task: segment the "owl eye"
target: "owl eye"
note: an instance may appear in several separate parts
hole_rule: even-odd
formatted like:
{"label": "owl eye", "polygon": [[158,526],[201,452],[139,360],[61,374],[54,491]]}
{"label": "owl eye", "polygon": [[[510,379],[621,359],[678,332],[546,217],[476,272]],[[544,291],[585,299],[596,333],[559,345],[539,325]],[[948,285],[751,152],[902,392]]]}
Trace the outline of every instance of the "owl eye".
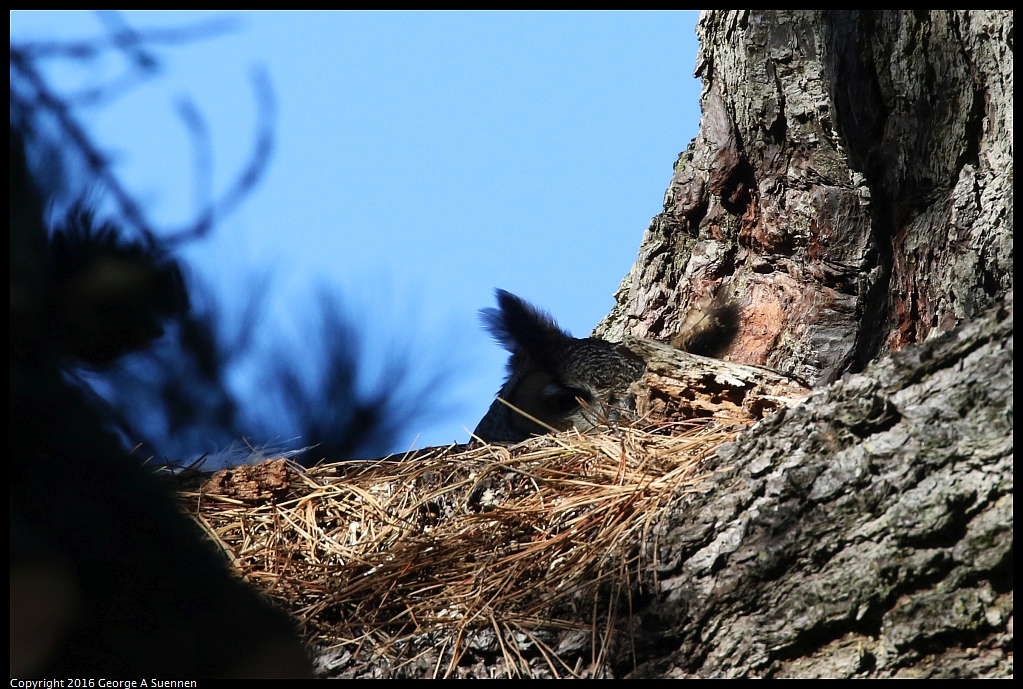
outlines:
{"label": "owl eye", "polygon": [[541,400],[545,409],[551,414],[560,415],[565,415],[579,408],[579,398],[588,403],[592,396],[586,391],[552,382],[546,385],[541,392]]}

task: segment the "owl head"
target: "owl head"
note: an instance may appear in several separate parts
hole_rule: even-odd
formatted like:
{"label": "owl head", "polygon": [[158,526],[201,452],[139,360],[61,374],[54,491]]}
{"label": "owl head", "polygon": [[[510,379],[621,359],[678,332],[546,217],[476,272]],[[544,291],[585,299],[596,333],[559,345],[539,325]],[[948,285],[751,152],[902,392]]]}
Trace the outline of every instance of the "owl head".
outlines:
{"label": "owl head", "polygon": [[621,354],[612,343],[594,338],[579,339],[560,328],[552,316],[507,291],[496,290],[498,308],[484,309],[481,314],[485,327],[510,354],[507,366],[508,376],[496,399],[473,433],[486,442],[515,442],[554,430],[576,429],[583,432],[615,416],[621,407],[628,404],[627,388],[645,371],[643,363]]}

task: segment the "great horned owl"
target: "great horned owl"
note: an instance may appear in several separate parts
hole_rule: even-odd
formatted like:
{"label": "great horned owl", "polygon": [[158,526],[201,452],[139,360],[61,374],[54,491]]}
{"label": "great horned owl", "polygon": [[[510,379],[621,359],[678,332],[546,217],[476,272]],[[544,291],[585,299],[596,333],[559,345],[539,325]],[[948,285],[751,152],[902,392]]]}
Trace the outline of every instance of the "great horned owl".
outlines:
{"label": "great horned owl", "polygon": [[[517,442],[549,431],[575,429],[585,431],[616,415],[617,410],[629,406],[628,387],[644,373],[644,364],[620,352],[614,343],[595,338],[576,339],[559,327],[552,316],[507,291],[497,289],[498,309],[482,309],[481,315],[487,329],[510,354],[507,379],[487,413],[475,429],[474,436],[488,442]],[[690,315],[684,322],[684,330],[671,343],[698,354],[711,354],[735,335],[738,311],[734,305],[717,299],[705,306],[704,317]]]}

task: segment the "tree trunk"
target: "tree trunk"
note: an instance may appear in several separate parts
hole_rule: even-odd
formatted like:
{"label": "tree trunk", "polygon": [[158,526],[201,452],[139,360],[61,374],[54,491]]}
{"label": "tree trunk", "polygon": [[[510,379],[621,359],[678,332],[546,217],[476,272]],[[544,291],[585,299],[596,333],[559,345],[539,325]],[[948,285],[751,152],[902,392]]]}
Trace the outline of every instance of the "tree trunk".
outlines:
{"label": "tree trunk", "polygon": [[643,239],[638,260],[619,290],[616,307],[594,332],[613,341],[629,335],[669,340],[691,305],[723,289],[742,305],[742,329],[727,359],[775,368],[827,389],[765,421],[718,454],[712,490],[676,512],[644,547],[659,558],[647,599],[632,619],[632,649],[612,664],[618,672],[644,676],[998,676],[1012,674],[1012,12],[712,11],[701,16],[697,74],[704,79],[702,131],[678,160],[662,213],[654,218]]}
{"label": "tree trunk", "polygon": [[798,676],[809,677],[956,676],[1004,676],[1012,673],[1013,564],[1012,321],[1011,299],[953,332],[907,349],[810,397],[803,405],[779,413],[720,451],[708,469],[719,472],[710,492],[682,506],[643,547],[659,559],[649,600],[632,619],[633,658],[618,659],[622,673],[638,658],[637,676]]}
{"label": "tree trunk", "polygon": [[654,218],[642,242],[638,261],[618,292],[616,307],[595,332],[616,342],[626,335],[670,340],[686,311],[709,292],[724,288],[742,304],[742,330],[728,358],[793,373],[815,385],[826,384],[884,354],[948,329],[978,313],[1012,285],[1012,12],[716,11],[703,14],[697,29],[702,44],[696,72],[704,79],[701,132],[677,162],[662,214]]}

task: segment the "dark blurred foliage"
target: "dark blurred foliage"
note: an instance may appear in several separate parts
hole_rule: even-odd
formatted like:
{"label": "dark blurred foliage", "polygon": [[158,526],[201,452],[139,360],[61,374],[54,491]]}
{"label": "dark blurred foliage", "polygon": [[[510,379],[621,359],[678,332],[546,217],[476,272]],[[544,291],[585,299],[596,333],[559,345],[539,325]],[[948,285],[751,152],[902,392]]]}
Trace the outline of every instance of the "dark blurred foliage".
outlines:
{"label": "dark blurred foliage", "polygon": [[[177,107],[193,143],[198,209],[192,222],[183,227],[156,228],[113,171],[106,155],[89,137],[78,116],[81,109],[108,102],[162,73],[158,48],[216,35],[233,27],[222,19],[177,29],[135,30],[114,13],[101,13],[108,34],[86,42],[11,44],[11,125],[25,141],[29,164],[45,193],[43,218],[48,218],[49,287],[45,334],[66,349],[65,371],[70,380],[94,393],[94,404],[103,404],[105,421],[144,459],[175,462],[237,446],[297,451],[301,462],[376,456],[395,450],[400,433],[412,423],[422,422],[438,405],[443,373],[425,374],[397,350],[390,352],[382,374],[367,382],[358,331],[338,299],[322,289],[302,335],[302,346],[268,353],[255,349],[256,334],[267,325],[260,317],[268,281],[252,278],[249,302],[238,314],[226,314],[215,296],[176,261],[174,247],[199,240],[256,188],[273,151],[274,101],[266,77],[257,69],[253,81],[259,117],[250,159],[224,194],[215,198],[208,188],[210,142],[202,115],[186,101]],[[123,74],[110,82],[75,93],[55,93],[45,78],[48,61],[72,60],[81,63],[113,54],[122,57]],[[258,399],[242,399],[227,381],[239,366],[263,372]],[[121,285],[139,300],[105,304],[87,289],[102,290],[116,273],[118,281],[151,280],[152,284]],[[140,276],[109,268],[123,255],[149,262]],[[88,209],[87,198],[98,199],[105,213],[102,219]],[[114,332],[116,321],[133,325],[126,332]],[[11,346],[42,347],[37,339],[18,344]],[[26,325],[12,323],[12,332],[26,333]]]}
{"label": "dark blurred foliage", "polygon": [[224,560],[203,537],[197,525],[180,511],[171,492],[123,448],[119,438],[108,430],[107,407],[68,377],[68,371],[81,366],[102,367],[160,337],[164,320],[179,318],[188,305],[177,264],[154,248],[124,240],[112,226],[94,226],[87,213],[73,214],[62,229],[49,235],[45,226],[46,187],[34,181],[26,163],[23,133],[12,124],[10,132],[11,280],[10,431],[10,596],[11,676],[20,678],[207,677],[309,676],[310,667],[293,622],[229,572]]}
{"label": "dark blurred foliage", "polygon": [[[259,455],[264,448],[296,452],[301,462],[382,456],[395,450],[395,443],[410,424],[428,417],[428,410],[436,407],[436,391],[443,375],[439,373],[412,383],[412,362],[395,353],[386,360],[383,371],[367,382],[361,338],[336,297],[322,292],[309,311],[300,343],[270,352],[257,352],[252,341],[260,326],[261,289],[255,285],[246,310],[232,318],[225,314],[208,291],[190,290],[193,308],[167,323],[167,335],[152,346],[127,356],[102,370],[80,370],[73,376],[99,392],[108,407],[108,417],[128,443],[143,443],[137,454],[175,460],[217,450],[220,464]],[[225,381],[235,366],[249,368],[256,366],[257,397],[240,397]]]}
{"label": "dark blurred foliage", "polygon": [[[261,364],[267,378],[260,411],[232,391],[227,382],[232,366],[250,355],[260,307],[259,290],[232,330],[211,294],[190,280],[173,250],[183,242],[198,241],[255,187],[272,151],[272,104],[265,81],[256,80],[263,115],[251,160],[225,195],[203,205],[194,222],[183,228],[154,228],[76,119],[77,107],[105,101],[160,72],[153,45],[190,40],[224,28],[218,24],[148,34],[127,28],[116,15],[104,15],[110,34],[81,44],[10,45],[10,234],[11,264],[10,451],[11,677],[160,677],[180,679],[221,676],[307,676],[311,669],[292,622],[237,579],[141,458],[182,458],[244,440],[254,444],[293,437],[301,446],[320,444],[305,457],[347,457],[391,445],[400,426],[431,406],[425,392],[410,391],[404,363],[387,365],[376,392],[364,394],[355,331],[330,297],[321,297],[320,323],[310,327],[299,357],[274,356]],[[42,63],[52,58],[85,61],[104,51],[123,55],[126,74],[114,84],[77,94],[55,94],[43,76]],[[208,147],[196,109],[184,108],[184,121],[194,136],[199,163]],[[420,391],[436,390],[436,380],[423,379]],[[130,455],[126,443],[148,446]]]}

